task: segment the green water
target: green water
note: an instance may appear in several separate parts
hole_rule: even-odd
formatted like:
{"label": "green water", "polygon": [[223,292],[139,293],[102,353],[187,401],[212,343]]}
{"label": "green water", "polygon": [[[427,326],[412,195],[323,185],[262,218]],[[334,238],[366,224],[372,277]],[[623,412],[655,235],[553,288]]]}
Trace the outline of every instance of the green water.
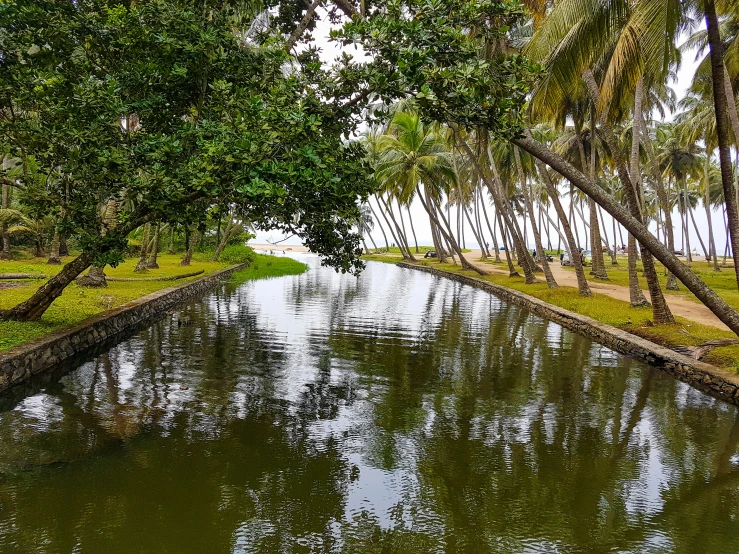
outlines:
{"label": "green water", "polygon": [[306,256],[311,269],[303,275],[225,286],[52,382],[38,384],[25,395],[11,394],[0,405],[0,553],[274,553],[343,552],[391,553],[648,552],[720,553],[739,552],[739,422],[736,410],[660,373],[472,288],[389,265],[372,263],[359,279],[337,275]]}

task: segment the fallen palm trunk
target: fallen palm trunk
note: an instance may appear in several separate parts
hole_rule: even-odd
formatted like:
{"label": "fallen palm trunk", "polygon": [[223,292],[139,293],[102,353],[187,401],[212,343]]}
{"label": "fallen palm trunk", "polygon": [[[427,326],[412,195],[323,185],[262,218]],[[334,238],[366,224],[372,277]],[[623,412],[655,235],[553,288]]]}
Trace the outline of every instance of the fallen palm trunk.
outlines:
{"label": "fallen palm trunk", "polygon": [[22,273],[0,273],[0,280],[26,279],[46,279],[48,275],[44,274]]}
{"label": "fallen palm trunk", "polygon": [[199,271],[183,274],[172,276],[159,277],[143,278],[125,278],[107,277],[107,280],[113,282],[139,282],[162,281],[172,281],[195,276],[202,274],[205,270],[199,270]]}

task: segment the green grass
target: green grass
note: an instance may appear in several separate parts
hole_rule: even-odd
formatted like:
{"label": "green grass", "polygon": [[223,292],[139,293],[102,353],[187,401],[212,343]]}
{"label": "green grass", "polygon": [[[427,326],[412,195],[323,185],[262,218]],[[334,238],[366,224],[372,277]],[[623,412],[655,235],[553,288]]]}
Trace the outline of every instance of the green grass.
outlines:
{"label": "green grass", "polygon": [[[487,281],[523,292],[546,302],[592,318],[602,322],[627,331],[667,347],[682,345],[695,346],[710,339],[721,338],[736,338],[733,333],[677,317],[677,324],[654,326],[651,321],[652,313],[651,308],[632,308],[628,303],[596,292],[589,298],[580,297],[576,288],[561,286],[555,289],[549,289],[545,282],[541,281],[527,286],[523,277],[509,277],[504,274],[494,274],[482,276],[473,271],[462,270],[461,266],[448,263],[441,264],[436,260],[420,260],[418,264]],[[739,345],[714,349],[703,361],[734,371],[739,372]],[[401,256],[383,255],[362,257],[366,260],[396,263],[403,260]],[[725,297],[727,293],[732,291],[720,290],[721,297]]]}
{"label": "green grass", "polygon": [[308,266],[289,257],[282,257],[260,254],[256,254],[254,262],[247,268],[234,273],[230,281],[239,283],[251,280],[278,277],[290,275],[297,275],[307,271]]}
{"label": "green grass", "polygon": [[[733,267],[721,267],[721,272],[714,272],[713,266],[703,261],[693,262],[690,266],[693,272],[697,275],[735,309],[739,309],[739,292]],[[618,265],[612,266],[610,256],[605,256],[606,268],[609,278],[608,282],[616,285],[628,287],[627,256],[617,256]],[[669,295],[678,295],[697,303],[701,302],[681,284],[679,291],[669,291],[665,289],[667,278],[667,273],[663,265],[655,261],[656,268],[663,291]],[[648,288],[643,273],[643,267],[640,260],[637,264],[640,285],[644,289]],[[604,282],[591,275],[586,273],[587,280]],[[574,272],[574,267],[565,266],[564,270]],[[556,257],[553,263],[558,264]],[[503,263],[499,267],[504,267]]]}
{"label": "green grass", "polygon": [[[73,283],[68,286],[63,293],[51,306],[38,322],[22,322],[0,321],[0,351],[35,339],[56,330],[69,327],[91,316],[153,292],[202,277],[198,276],[175,281],[121,282],[109,282],[108,287],[99,289],[80,287]],[[169,276],[203,270],[206,275],[228,266],[224,263],[208,261],[210,254],[196,254],[189,267],[179,267],[181,255],[160,254],[158,258],[160,269],[141,274],[133,273],[138,259],[129,259],[115,268],[106,267],[106,275],[118,277],[147,277]],[[234,274],[234,278],[249,280],[303,272],[305,265],[286,258],[258,255],[252,267]],[[56,274],[63,266],[48,266],[43,259],[26,259],[0,263],[0,273],[14,272]],[[0,290],[0,309],[7,309],[27,299],[44,281],[24,281],[22,286]],[[68,262],[72,258],[67,258],[63,261]]]}

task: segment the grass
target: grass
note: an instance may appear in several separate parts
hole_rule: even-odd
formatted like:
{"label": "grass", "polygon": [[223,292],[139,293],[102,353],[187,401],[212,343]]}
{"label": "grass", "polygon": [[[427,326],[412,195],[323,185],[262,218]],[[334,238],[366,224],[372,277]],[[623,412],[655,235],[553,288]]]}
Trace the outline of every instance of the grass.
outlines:
{"label": "grass", "polygon": [[[715,272],[712,265],[703,261],[691,263],[690,267],[700,278],[720,295],[732,307],[739,310],[739,292],[733,267],[722,267],[720,272]],[[628,287],[627,256],[621,255],[617,256],[618,265],[612,265],[610,256],[605,255],[606,268],[609,278],[608,283],[621,286]],[[665,289],[667,274],[665,267],[655,260],[656,268],[663,292],[668,295],[678,295],[700,304],[700,301],[681,284],[679,291],[669,291]],[[639,273],[639,281],[642,289],[647,289],[647,284],[643,274],[643,267],[640,261],[636,263]],[[604,282],[589,274],[590,268],[589,265],[586,272],[586,277],[589,281]],[[488,260],[480,260],[494,265],[503,269],[507,269],[506,263],[496,264]],[[566,265],[564,270],[574,272],[574,268]],[[553,264],[559,264],[558,256],[555,256]]]}
{"label": "grass", "polygon": [[[461,266],[448,263],[441,264],[436,260],[419,260],[418,264],[487,281],[525,293],[549,303],[592,318],[670,348],[681,345],[694,346],[711,339],[722,338],[736,338],[733,333],[677,317],[677,324],[654,326],[651,321],[652,313],[651,308],[632,308],[628,303],[596,292],[589,298],[580,297],[576,288],[563,286],[550,290],[544,281],[535,284],[527,285],[523,277],[509,277],[504,274],[494,274],[482,276],[473,271],[462,270]],[[709,363],[739,373],[739,345],[714,349],[703,360]],[[366,260],[394,263],[402,261],[401,255],[371,255],[362,257]],[[737,293],[718,286],[717,291],[723,297]],[[733,271],[726,270],[724,275],[733,277]],[[623,268],[624,274],[626,265],[624,259]],[[719,274],[723,282],[723,275]]]}
{"label": "grass", "polygon": [[288,257],[280,257],[261,254],[257,254],[253,263],[247,268],[234,273],[230,281],[239,283],[251,280],[261,279],[301,274],[309,269],[307,265]]}
{"label": "grass", "polygon": [[[100,289],[80,287],[73,282],[37,322],[0,321],[0,351],[36,339],[56,330],[69,327],[91,316],[153,292],[202,277],[198,276],[172,282],[172,281],[109,282],[108,287]],[[160,269],[143,274],[133,273],[138,259],[130,258],[116,268],[106,267],[106,275],[118,277],[152,277],[169,276],[203,270],[205,275],[227,267],[225,263],[209,261],[209,254],[195,253],[190,267],[179,267],[181,255],[160,254],[158,258]],[[289,259],[258,254],[251,268],[233,274],[235,279],[248,280],[302,272],[306,269],[304,265]],[[0,262],[0,273],[44,273],[50,276],[59,272],[62,266],[48,266],[43,259],[23,258],[9,262]],[[21,286],[0,290],[0,309],[7,309],[27,299],[44,281],[23,281]],[[65,262],[72,259],[66,257]]]}

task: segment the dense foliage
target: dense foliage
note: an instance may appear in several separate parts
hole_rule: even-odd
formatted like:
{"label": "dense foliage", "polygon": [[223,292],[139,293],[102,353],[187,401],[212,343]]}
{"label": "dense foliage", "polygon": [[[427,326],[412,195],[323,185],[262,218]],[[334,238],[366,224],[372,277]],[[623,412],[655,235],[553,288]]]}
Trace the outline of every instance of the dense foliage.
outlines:
{"label": "dense foliage", "polygon": [[[24,0],[0,5],[0,45],[2,49],[0,147],[22,170],[16,171],[21,203],[57,214],[61,233],[76,237],[83,250],[94,251],[97,265],[118,263],[128,233],[149,218],[186,225],[202,221],[211,202],[235,203],[241,216],[258,228],[280,229],[297,234],[330,264],[346,272],[358,269],[358,240],[350,227],[358,215],[357,200],[371,191],[359,147],[343,141],[354,125],[322,93],[333,76],[307,55],[300,65],[292,64],[283,49],[252,43],[247,30],[253,15],[239,4],[157,0],[128,5],[95,0],[72,3],[49,0]],[[115,201],[112,220],[103,206]]]}

